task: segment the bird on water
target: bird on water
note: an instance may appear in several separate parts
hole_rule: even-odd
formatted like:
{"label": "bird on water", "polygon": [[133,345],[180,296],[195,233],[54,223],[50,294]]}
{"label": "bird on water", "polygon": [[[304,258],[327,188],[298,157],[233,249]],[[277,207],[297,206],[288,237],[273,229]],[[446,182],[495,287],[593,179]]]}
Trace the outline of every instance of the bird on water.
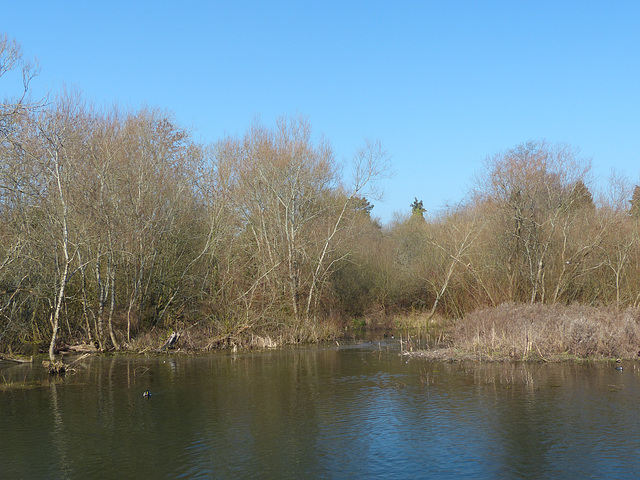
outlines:
{"label": "bird on water", "polygon": [[148,390],[143,393],[143,397],[148,398],[152,395],[150,394],[149,390]]}

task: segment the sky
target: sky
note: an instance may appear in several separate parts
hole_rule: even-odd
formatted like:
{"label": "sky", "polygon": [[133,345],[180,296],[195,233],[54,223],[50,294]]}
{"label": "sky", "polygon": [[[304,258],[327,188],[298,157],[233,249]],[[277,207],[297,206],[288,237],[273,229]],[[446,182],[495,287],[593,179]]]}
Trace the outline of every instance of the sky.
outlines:
{"label": "sky", "polygon": [[[384,198],[375,201],[372,214],[387,224],[398,214],[408,214],[414,198],[421,199],[429,215],[464,201],[474,185],[474,175],[482,170],[483,159],[533,139],[564,143],[580,150],[582,158],[591,161],[595,188],[604,188],[612,172],[640,184],[640,2],[623,0],[387,1],[170,1],[25,1],[5,2],[0,13],[0,30],[21,43],[26,57],[39,59],[40,75],[34,80],[32,94],[60,93],[64,87],[78,89],[87,100],[103,106],[154,107],[165,109],[200,142],[213,143],[229,135],[241,137],[256,119],[271,128],[278,118],[302,115],[308,119],[315,135],[329,139],[338,161],[347,163],[366,139],[380,140],[391,158],[394,176],[382,181]],[[5,76],[0,81],[0,97],[19,92],[20,85]]]}

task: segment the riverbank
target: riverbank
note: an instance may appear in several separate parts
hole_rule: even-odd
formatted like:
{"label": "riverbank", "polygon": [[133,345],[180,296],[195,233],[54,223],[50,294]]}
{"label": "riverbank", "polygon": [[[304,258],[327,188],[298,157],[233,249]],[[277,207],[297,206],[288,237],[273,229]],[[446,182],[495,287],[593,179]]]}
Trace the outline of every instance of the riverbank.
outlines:
{"label": "riverbank", "polygon": [[[191,325],[177,325],[173,328],[155,329],[138,335],[127,342],[122,339],[120,351],[137,354],[160,353],[199,353],[218,350],[259,350],[294,345],[324,342],[342,342],[362,338],[367,331],[370,338],[373,332],[387,333],[394,332],[400,341],[400,349],[405,354],[430,360],[447,361],[581,361],[587,359],[638,359],[640,352],[640,309],[617,310],[609,307],[597,307],[507,303],[493,308],[482,309],[455,320],[447,320],[441,317],[429,319],[427,315],[416,313],[368,322],[364,325],[345,325],[339,321],[327,322],[284,322],[260,328],[249,325],[237,325],[231,328],[222,329],[218,326],[198,322]],[[56,353],[63,356],[97,351],[93,345],[60,346]],[[30,357],[14,355],[6,360],[41,363],[42,350]],[[418,331],[422,341],[414,341]]]}
{"label": "riverbank", "polygon": [[[263,325],[254,325],[250,323],[238,323],[234,325],[222,325],[199,321],[191,324],[178,324],[171,327],[155,328],[132,337],[130,341],[120,337],[118,351],[139,354],[170,352],[175,353],[196,353],[220,350],[237,350],[268,349],[291,345],[314,343],[339,339],[344,335],[344,327],[336,321],[284,321]],[[78,352],[78,348],[87,345],[65,345],[56,351],[61,354]],[[115,349],[106,349],[111,353]]]}
{"label": "riverbank", "polygon": [[[366,325],[365,329],[397,330],[397,338],[403,338],[403,332],[420,331],[429,337],[433,348],[420,348],[409,333],[407,343],[401,343],[401,349],[412,356],[435,360],[524,361],[580,361],[586,359],[637,359],[640,352],[640,309],[617,310],[611,307],[600,307],[506,303],[498,306],[475,311],[457,320],[446,320],[440,317],[429,319],[425,316],[417,314],[398,316],[391,320],[374,322]],[[240,328],[228,334],[221,334],[204,327],[185,329],[174,347],[183,351],[205,351],[219,349],[263,349],[295,344],[329,341],[342,341],[353,332],[337,322],[304,322],[296,324],[283,324],[268,331],[258,331],[251,328]],[[158,349],[164,339],[157,336],[144,337],[130,345],[130,350],[141,352]]]}
{"label": "riverbank", "polygon": [[438,348],[418,350],[407,353],[417,357],[436,360],[466,360],[499,361],[507,360],[558,361],[603,358],[637,359],[640,352],[640,309],[617,310],[610,307],[597,307],[507,303],[496,307],[476,311],[445,326],[441,344]]}

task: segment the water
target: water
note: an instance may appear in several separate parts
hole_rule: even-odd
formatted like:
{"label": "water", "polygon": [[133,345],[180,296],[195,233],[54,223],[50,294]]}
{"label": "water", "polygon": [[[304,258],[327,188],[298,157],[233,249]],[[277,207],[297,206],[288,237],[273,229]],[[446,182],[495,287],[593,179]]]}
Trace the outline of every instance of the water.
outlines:
{"label": "water", "polygon": [[[222,354],[194,357],[93,357],[80,361],[76,372],[59,379],[46,377],[41,368],[0,363],[0,382],[27,380],[32,388],[0,388],[0,479],[132,478],[635,478],[640,467],[640,428],[639,423],[640,369],[630,362],[621,373],[611,364],[521,364],[433,363],[398,355],[397,345],[374,342],[362,345],[318,347],[232,355]],[[148,389],[152,395],[148,400],[141,395]]]}

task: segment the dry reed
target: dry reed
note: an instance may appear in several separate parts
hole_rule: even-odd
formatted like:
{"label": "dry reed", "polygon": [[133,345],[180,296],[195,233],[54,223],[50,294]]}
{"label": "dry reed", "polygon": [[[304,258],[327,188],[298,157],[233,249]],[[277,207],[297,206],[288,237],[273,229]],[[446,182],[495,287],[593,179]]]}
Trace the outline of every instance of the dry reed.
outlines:
{"label": "dry reed", "polygon": [[565,306],[557,305],[505,303],[497,307],[476,311],[453,323],[448,333],[451,349],[432,354],[443,357],[462,356],[489,359],[545,359],[568,357],[592,357],[637,358],[640,347],[640,309],[617,310],[609,307],[592,307],[577,305]]}

